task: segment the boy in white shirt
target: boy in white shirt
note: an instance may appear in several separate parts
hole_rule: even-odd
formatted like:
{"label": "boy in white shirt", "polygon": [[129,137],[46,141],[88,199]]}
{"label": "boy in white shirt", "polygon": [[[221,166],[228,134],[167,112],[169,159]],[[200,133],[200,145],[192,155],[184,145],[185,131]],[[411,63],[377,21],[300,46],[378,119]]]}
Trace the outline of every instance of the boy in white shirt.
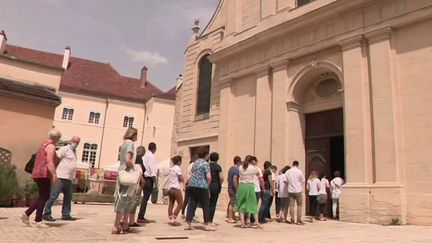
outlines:
{"label": "boy in white shirt", "polygon": [[340,173],[339,171],[335,171],[334,174],[334,178],[330,183],[331,192],[332,200],[332,207],[333,217],[334,219],[338,219],[339,217],[339,198],[342,192],[342,185],[344,184],[344,180],[340,177]]}

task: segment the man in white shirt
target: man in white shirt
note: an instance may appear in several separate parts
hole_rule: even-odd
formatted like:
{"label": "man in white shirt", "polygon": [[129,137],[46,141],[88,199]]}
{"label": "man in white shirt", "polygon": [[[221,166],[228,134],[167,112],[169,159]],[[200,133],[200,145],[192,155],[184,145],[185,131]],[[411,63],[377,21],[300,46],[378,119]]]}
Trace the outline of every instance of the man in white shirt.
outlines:
{"label": "man in white shirt", "polygon": [[76,150],[80,142],[80,138],[75,136],[70,140],[68,145],[64,146],[55,152],[59,160],[59,164],[56,169],[57,178],[60,179],[58,183],[52,185],[50,197],[46,203],[43,215],[43,220],[48,221],[56,221],[52,216],[52,206],[55,201],[58,197],[60,193],[63,193],[62,217],[60,218],[63,220],[76,220],[70,215],[71,211],[72,191],[72,182],[75,177],[76,170],[77,166]]}
{"label": "man in white shirt", "polygon": [[148,201],[151,195],[157,184],[156,179],[157,173],[155,157],[155,153],[157,149],[156,143],[151,142],[148,146],[148,149],[143,158],[143,163],[145,170],[144,175],[145,183],[143,189],[143,195],[137,221],[139,223],[150,223],[151,221],[145,218],[145,215]]}
{"label": "man in white shirt", "polygon": [[297,225],[303,225],[302,216],[302,202],[303,204],[302,196],[303,184],[305,180],[303,172],[298,168],[300,162],[296,161],[293,161],[293,167],[286,172],[285,174],[288,185],[289,211],[290,211],[291,223],[294,223],[294,207],[295,201],[297,204]]}

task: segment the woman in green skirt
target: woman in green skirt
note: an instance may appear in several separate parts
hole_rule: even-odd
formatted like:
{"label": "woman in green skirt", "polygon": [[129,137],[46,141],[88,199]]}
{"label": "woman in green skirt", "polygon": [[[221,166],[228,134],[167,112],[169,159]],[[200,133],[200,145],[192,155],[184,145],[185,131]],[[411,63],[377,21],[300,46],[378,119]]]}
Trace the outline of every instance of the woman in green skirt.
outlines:
{"label": "woman in green skirt", "polygon": [[[247,227],[245,219],[245,214],[249,214],[253,215],[257,218],[258,209],[258,205],[255,192],[254,180],[254,176],[259,176],[259,170],[254,165],[250,164],[251,156],[246,156],[245,160],[242,165],[239,169],[239,184],[236,196],[236,210],[240,213],[241,223],[241,228],[245,228]],[[257,226],[261,228],[261,225],[257,222]]]}

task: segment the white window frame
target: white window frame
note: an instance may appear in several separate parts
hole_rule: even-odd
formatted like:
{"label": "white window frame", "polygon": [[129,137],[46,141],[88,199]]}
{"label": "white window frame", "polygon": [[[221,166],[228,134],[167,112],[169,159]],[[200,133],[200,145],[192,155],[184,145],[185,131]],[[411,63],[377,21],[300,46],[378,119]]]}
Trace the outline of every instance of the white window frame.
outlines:
{"label": "white window frame", "polygon": [[[74,112],[75,114],[75,109],[72,107],[70,107],[66,106],[62,108],[61,120],[67,121],[71,121],[73,120]],[[65,111],[66,109],[66,113]]]}
{"label": "white window frame", "polygon": [[[89,124],[93,124],[97,125],[100,124],[101,116],[101,112],[96,111],[94,110],[90,110],[88,114],[88,122]],[[94,116],[93,119],[91,116],[93,112]],[[99,115],[99,117],[96,116]]]}
{"label": "white window frame", "polygon": [[[83,145],[83,149],[81,157],[81,161],[84,163],[88,163],[89,165],[89,167],[96,167],[96,162],[98,157],[98,153],[99,147],[98,143],[90,141],[86,141]],[[88,145],[89,147],[86,146]],[[94,147],[95,145],[95,149]]]}
{"label": "white window frame", "polygon": [[123,118],[123,122],[122,126],[125,128],[129,128],[134,126],[133,125],[135,121],[135,116],[131,115],[125,115]]}

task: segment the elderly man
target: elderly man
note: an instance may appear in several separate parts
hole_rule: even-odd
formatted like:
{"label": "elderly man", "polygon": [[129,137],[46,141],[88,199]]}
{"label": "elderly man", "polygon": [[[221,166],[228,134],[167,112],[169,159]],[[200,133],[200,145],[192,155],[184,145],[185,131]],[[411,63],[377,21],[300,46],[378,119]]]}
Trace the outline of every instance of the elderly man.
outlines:
{"label": "elderly man", "polygon": [[43,215],[43,219],[46,221],[55,221],[51,214],[52,210],[52,206],[54,202],[58,197],[61,192],[65,196],[63,197],[62,214],[62,220],[76,220],[70,215],[71,211],[72,191],[72,182],[75,176],[77,164],[76,150],[80,142],[80,138],[75,136],[70,140],[69,144],[61,148],[56,152],[59,159],[59,164],[56,170],[57,176],[59,182],[53,185],[51,189],[51,193],[50,197],[46,203]]}

